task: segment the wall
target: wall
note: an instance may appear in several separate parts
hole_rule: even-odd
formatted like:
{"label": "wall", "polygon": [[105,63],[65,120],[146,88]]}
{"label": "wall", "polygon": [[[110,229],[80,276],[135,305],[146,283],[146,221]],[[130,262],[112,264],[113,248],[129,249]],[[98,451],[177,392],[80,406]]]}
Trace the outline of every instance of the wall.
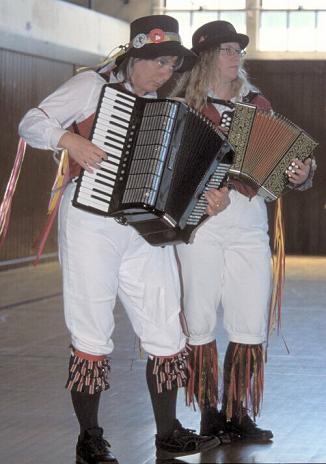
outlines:
{"label": "wall", "polygon": [[[2,0],[0,4],[0,99],[1,109],[0,128],[1,132],[0,143],[1,168],[0,173],[0,199],[2,199],[12,166],[18,141],[17,128],[19,121],[27,109],[38,104],[38,102],[74,73],[74,65],[98,61],[110,47],[128,40],[129,24],[78,6],[54,0]],[[320,145],[317,154],[318,169],[313,189],[307,192],[293,192],[284,197],[284,205],[288,253],[320,255],[326,255],[326,241],[322,239],[326,224],[325,196],[326,150],[325,130],[326,124],[325,92],[326,86],[326,61],[274,61],[248,60],[248,68],[256,83],[271,100],[276,111],[284,115],[305,129],[319,141]],[[0,270],[5,265],[30,259],[35,252],[31,247],[45,223],[47,204],[56,168],[51,158],[51,153],[28,148],[13,205],[12,218],[6,243],[0,250]],[[55,230],[50,236],[45,253],[57,253]],[[109,2],[112,8],[120,6],[120,2]],[[107,34],[114,29],[115,35]],[[270,205],[270,216],[274,213]]]}
{"label": "wall", "polygon": [[[24,113],[30,108],[37,105],[47,95],[74,74],[75,65],[98,63],[113,47],[129,41],[129,26],[127,22],[71,4],[55,0],[0,0],[0,101],[1,107],[0,128],[1,132],[0,143],[1,164],[0,175],[0,202],[3,197],[13,164],[18,141],[17,126]],[[36,253],[32,246],[39,235],[45,223],[48,200],[57,166],[51,158],[51,153],[28,148],[14,199],[10,226],[6,242],[0,250],[0,268],[30,259]],[[45,254],[55,254],[57,250],[55,228],[48,241]]]}
{"label": "wall", "polygon": [[[326,61],[294,61],[248,61],[248,70],[253,82],[257,85],[270,100],[275,111],[285,116],[305,130],[317,140],[320,144],[315,153],[318,167],[315,176],[313,188],[305,192],[291,192],[284,197],[284,213],[286,237],[286,249],[289,254],[326,255],[326,242],[324,237],[326,228],[326,94]],[[270,204],[270,218],[273,208]]]}
{"label": "wall", "polygon": [[161,3],[161,0],[67,0],[71,3],[80,5],[98,12],[122,19],[129,22],[135,19],[135,18],[152,14],[156,14]]}

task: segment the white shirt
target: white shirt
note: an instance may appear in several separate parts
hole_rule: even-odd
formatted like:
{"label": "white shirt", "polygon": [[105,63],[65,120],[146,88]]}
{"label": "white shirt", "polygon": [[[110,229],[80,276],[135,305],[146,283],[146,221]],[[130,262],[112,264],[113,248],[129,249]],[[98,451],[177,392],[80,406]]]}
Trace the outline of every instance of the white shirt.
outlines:
{"label": "white shirt", "polygon": [[[67,129],[74,121],[78,123],[84,120],[96,111],[99,97],[102,88],[107,82],[102,76],[94,71],[90,70],[75,75],[42,101],[39,106],[28,111],[19,124],[19,135],[32,147],[43,149],[58,150],[58,144],[60,139]],[[110,77],[110,83],[120,82],[111,72]],[[152,93],[145,96],[152,98],[156,98],[156,93]],[[129,83],[124,85],[129,91],[133,91]]]}

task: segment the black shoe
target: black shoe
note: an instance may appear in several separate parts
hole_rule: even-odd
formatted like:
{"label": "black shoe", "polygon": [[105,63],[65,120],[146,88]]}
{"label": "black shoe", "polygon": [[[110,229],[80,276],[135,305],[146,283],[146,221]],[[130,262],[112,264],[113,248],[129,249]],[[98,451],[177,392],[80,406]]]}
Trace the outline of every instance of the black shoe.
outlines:
{"label": "black shoe", "polygon": [[230,434],[232,439],[244,439],[256,441],[270,441],[273,437],[273,433],[269,430],[264,430],[258,427],[248,414],[246,414],[240,420],[237,418],[231,418],[227,423],[227,429]]}
{"label": "black shoe", "polygon": [[220,412],[214,408],[207,408],[202,411],[201,417],[201,421],[200,434],[203,435],[209,435],[209,436],[213,435],[219,438],[222,444],[227,444],[231,443],[231,439],[230,435],[227,430],[226,417],[222,412]]}
{"label": "black shoe", "polygon": [[85,432],[84,437],[79,439],[76,448],[76,464],[103,464],[101,463],[119,464],[117,460],[110,450],[110,445],[103,437],[103,429],[98,427]]}
{"label": "black shoe", "polygon": [[182,456],[190,455],[206,451],[220,444],[220,440],[213,436],[204,436],[196,434],[193,430],[183,428],[179,421],[175,420],[175,429],[172,435],[165,439],[161,439],[156,436],[156,458],[162,460],[166,460],[176,458]]}

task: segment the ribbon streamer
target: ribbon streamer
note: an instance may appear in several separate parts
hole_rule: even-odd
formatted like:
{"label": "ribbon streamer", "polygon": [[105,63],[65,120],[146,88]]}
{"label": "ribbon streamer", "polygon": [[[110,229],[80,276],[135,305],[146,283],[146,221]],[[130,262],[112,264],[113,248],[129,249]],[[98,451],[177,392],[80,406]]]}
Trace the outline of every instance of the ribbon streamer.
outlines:
{"label": "ribbon streamer", "polygon": [[20,137],[18,144],[17,151],[13,168],[8,182],[6,188],[4,195],[3,200],[0,206],[0,247],[2,246],[5,240],[9,225],[11,213],[12,202],[21,170],[22,164],[24,159],[26,148],[26,142]]}
{"label": "ribbon streamer", "polygon": [[62,151],[57,173],[51,192],[48,208],[48,219],[43,229],[38,238],[34,243],[34,247],[37,247],[37,252],[35,260],[34,265],[38,264],[54,222],[59,208],[61,198],[64,190],[66,186],[70,179],[69,160],[68,151],[66,149]]}
{"label": "ribbon streamer", "polygon": [[277,333],[279,333],[281,326],[281,318],[282,300],[285,277],[285,239],[284,224],[282,210],[282,198],[278,198],[275,207],[274,232],[274,237],[273,256],[272,260],[273,266],[273,287],[271,297],[269,315],[268,327],[267,346],[270,336],[277,327]]}

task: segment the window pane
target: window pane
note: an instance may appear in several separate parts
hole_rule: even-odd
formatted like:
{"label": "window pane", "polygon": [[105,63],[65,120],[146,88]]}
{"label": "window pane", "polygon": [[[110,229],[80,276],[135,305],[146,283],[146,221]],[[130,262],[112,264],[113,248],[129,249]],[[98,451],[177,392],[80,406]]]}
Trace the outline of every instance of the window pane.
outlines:
{"label": "window pane", "polygon": [[192,23],[192,33],[199,27],[204,24],[208,22],[214,21],[218,19],[218,15],[217,12],[211,12],[204,11],[200,12],[193,12]]}
{"label": "window pane", "polygon": [[227,21],[233,24],[235,28],[238,32],[246,34],[246,14],[241,12],[221,12],[220,15],[219,19]]}
{"label": "window pane", "polygon": [[325,35],[326,27],[326,12],[319,12],[318,15],[317,23],[316,42],[316,50],[319,51],[326,51],[326,33]]}
{"label": "window pane", "polygon": [[166,8],[171,10],[176,9],[181,9],[198,10],[199,8],[215,10],[220,9],[245,9],[246,5],[246,0],[166,0]]}
{"label": "window pane", "polygon": [[191,16],[189,12],[182,12],[168,11],[167,14],[175,18],[179,23],[179,32],[182,40],[182,44],[187,47],[191,47],[192,40],[191,42],[191,40],[192,34],[190,26]]}
{"label": "window pane", "polygon": [[259,49],[262,50],[268,51],[272,50],[277,51],[282,51],[287,50],[287,29],[286,12],[262,12],[261,17],[261,24],[259,36]]}
{"label": "window pane", "polygon": [[244,0],[219,0],[218,3],[218,8],[216,5],[217,2],[215,0],[215,8],[218,9],[228,9],[226,10],[235,9],[245,9],[246,7],[246,1]]}
{"label": "window pane", "polygon": [[291,12],[289,18],[289,29],[288,33],[289,35],[288,50],[293,51],[308,51],[315,50],[315,36],[316,32],[315,27],[315,14],[312,12]]}
{"label": "window pane", "polygon": [[262,9],[297,9],[301,8],[306,9],[326,9],[326,0],[262,0]]}
{"label": "window pane", "polygon": [[[177,5],[177,9],[184,9],[188,10],[193,8],[195,2],[194,2],[191,0],[178,0]],[[176,1],[174,0],[166,0],[166,8],[171,10],[176,9]],[[166,13],[169,14],[169,12]]]}

